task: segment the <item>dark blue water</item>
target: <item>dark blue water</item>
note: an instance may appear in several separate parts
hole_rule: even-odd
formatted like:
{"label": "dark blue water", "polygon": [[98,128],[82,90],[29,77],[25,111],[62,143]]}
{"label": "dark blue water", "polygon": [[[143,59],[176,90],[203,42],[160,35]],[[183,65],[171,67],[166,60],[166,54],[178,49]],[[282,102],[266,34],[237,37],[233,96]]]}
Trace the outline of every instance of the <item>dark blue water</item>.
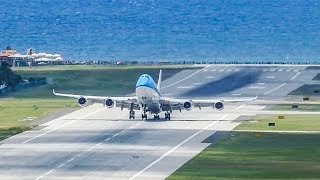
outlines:
{"label": "dark blue water", "polygon": [[121,0],[99,0],[85,1],[45,0],[39,1],[12,0],[0,2],[0,10],[1,25],[0,32],[0,47],[9,45],[24,53],[27,48],[33,48],[38,52],[42,51],[62,54],[65,60],[139,60],[148,61],[167,60],[171,61],[178,60],[194,60],[247,61],[251,60],[266,61],[320,61],[320,2],[316,0],[266,0],[262,1],[246,0],[214,0],[210,1],[200,0],[178,0],[174,1],[158,0],[125,1]]}

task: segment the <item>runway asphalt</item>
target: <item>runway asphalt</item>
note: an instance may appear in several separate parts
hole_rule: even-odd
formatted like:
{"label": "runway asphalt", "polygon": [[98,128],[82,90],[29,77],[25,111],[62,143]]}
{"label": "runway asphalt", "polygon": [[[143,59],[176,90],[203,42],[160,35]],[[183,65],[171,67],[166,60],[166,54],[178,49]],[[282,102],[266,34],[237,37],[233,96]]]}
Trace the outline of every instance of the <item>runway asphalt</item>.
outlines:
{"label": "runway asphalt", "polygon": [[[230,131],[242,122],[238,117],[243,116],[249,116],[259,113],[272,113],[263,109],[264,105],[253,105],[241,103],[227,104],[224,111],[218,112],[210,108],[195,109],[182,113],[174,112],[171,121],[154,121],[128,120],[128,113],[125,109],[122,113],[118,108],[103,108],[101,104],[94,104],[48,122],[30,131],[22,133],[0,142],[0,179],[164,179],[190,159],[213,142],[218,131]],[[267,67],[208,66],[199,70],[185,70],[163,82],[162,87],[163,93],[171,96],[209,98],[227,97],[231,98],[238,97],[252,97],[258,95],[262,97],[284,97],[289,92],[309,81],[317,74],[317,70],[306,70],[304,66],[290,67]],[[209,136],[212,141],[206,141]],[[197,91],[201,92],[197,97]]]}
{"label": "runway asphalt", "polygon": [[[228,97],[253,97],[257,96],[261,98],[281,98],[287,96],[292,91],[305,84],[319,84],[319,82],[312,79],[319,73],[319,69],[308,69],[307,66],[259,66],[213,65],[209,65],[198,71],[182,71],[167,81],[168,85],[164,85],[162,90],[164,94],[169,96],[190,97],[196,97],[205,99],[209,97],[213,98]],[[182,80],[186,78],[188,80]],[[170,85],[174,82],[174,85]]]}

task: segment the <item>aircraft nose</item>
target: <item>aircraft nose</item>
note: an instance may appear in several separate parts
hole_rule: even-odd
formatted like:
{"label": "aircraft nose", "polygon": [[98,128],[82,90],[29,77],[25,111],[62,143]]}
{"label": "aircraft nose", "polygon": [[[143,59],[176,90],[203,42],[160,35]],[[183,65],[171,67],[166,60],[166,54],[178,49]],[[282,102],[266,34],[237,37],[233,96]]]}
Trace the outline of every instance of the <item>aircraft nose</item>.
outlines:
{"label": "aircraft nose", "polygon": [[148,85],[150,80],[149,79],[147,76],[141,76],[138,81],[136,86],[144,86]]}

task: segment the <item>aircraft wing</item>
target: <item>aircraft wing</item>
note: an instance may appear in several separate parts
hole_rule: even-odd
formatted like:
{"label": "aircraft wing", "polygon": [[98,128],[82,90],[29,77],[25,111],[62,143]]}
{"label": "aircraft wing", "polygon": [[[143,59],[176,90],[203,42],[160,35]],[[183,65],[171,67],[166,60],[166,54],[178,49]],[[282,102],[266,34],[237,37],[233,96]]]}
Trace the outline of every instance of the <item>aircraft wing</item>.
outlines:
{"label": "aircraft wing", "polygon": [[168,98],[164,98],[160,100],[160,104],[164,107],[170,107],[172,111],[173,110],[190,109],[193,107],[200,107],[198,108],[205,107],[213,107],[217,109],[223,109],[224,104],[222,103],[227,102],[231,103],[240,102],[249,102],[254,101],[258,98],[256,97],[252,98],[234,99],[229,99],[225,100],[221,99],[222,100],[214,99],[209,99],[205,100],[201,99],[182,99]]}
{"label": "aircraft wing", "polygon": [[[81,98],[85,98],[87,100],[98,100],[102,102],[107,100],[109,99],[115,102],[117,107],[121,107],[122,109],[124,108],[128,108],[131,103],[134,103],[134,109],[138,109],[139,107],[138,103],[137,105],[137,101],[138,101],[136,96],[126,97],[121,97],[103,96],[92,96],[82,95],[70,94],[58,93],[53,90],[53,94],[57,96],[68,97],[73,98],[77,98],[77,99]],[[85,101],[84,103],[86,103]]]}

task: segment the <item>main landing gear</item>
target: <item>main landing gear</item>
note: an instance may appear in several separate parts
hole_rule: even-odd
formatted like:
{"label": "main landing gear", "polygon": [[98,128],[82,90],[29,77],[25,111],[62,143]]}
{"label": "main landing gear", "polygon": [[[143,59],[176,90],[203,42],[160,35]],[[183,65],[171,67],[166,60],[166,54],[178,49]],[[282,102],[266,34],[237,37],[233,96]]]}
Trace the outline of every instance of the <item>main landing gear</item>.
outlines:
{"label": "main landing gear", "polygon": [[129,112],[129,119],[135,119],[135,111],[131,110]]}
{"label": "main landing gear", "polygon": [[142,120],[145,120],[143,119],[147,120],[147,116],[146,111],[147,113],[146,105],[142,105],[143,109],[143,113],[141,117],[142,117]]}
{"label": "main landing gear", "polygon": [[160,118],[159,114],[155,114],[157,115],[154,115],[154,119],[156,119],[160,120]]}
{"label": "main landing gear", "polygon": [[167,113],[165,113],[165,120],[171,120],[171,113],[169,112]]}
{"label": "main landing gear", "polygon": [[143,113],[145,114],[142,114],[142,121],[143,119],[147,120],[147,114]]}
{"label": "main landing gear", "polygon": [[131,103],[130,105],[129,118],[130,119],[135,119],[135,111],[133,109],[134,103]]}

